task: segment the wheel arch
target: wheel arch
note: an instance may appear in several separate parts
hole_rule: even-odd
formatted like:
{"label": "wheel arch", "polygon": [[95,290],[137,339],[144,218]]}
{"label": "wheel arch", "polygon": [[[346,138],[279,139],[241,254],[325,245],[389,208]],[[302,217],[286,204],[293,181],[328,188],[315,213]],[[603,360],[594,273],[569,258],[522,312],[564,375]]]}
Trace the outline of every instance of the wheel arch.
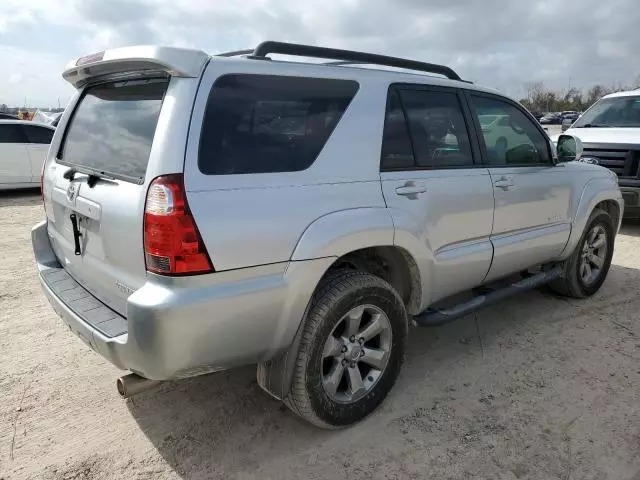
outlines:
{"label": "wheel arch", "polygon": [[620,191],[616,181],[612,178],[595,178],[587,182],[583,189],[578,202],[573,219],[571,233],[561,257],[563,260],[569,257],[578,243],[592,213],[596,208],[600,208],[608,212],[612,217],[617,234],[622,220],[622,215],[624,207],[624,202]]}

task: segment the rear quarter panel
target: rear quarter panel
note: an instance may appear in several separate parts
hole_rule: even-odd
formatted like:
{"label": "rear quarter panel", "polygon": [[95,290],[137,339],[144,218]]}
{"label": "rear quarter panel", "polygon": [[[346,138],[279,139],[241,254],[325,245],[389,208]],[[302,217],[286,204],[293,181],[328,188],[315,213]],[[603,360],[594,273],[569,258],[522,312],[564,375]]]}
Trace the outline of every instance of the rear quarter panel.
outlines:
{"label": "rear quarter panel", "polygon": [[[227,73],[245,73],[301,76],[300,66],[258,61],[229,62],[224,59],[214,59],[207,67],[197,96],[189,133],[184,171],[188,200],[200,232],[216,270],[225,270],[290,260],[303,234],[314,221],[331,213],[360,208],[385,208],[379,177],[379,160],[387,86],[383,81],[359,81],[356,72],[345,69],[342,77],[338,77],[326,68],[304,68],[305,75],[316,78],[343,78],[358,81],[360,88],[314,163],[305,171],[295,172],[231,175],[203,175],[197,165],[201,128],[208,96],[216,79]],[[306,249],[297,254],[296,260],[320,257],[328,253],[319,246],[318,250]],[[328,236],[333,234],[327,229],[322,233]]]}

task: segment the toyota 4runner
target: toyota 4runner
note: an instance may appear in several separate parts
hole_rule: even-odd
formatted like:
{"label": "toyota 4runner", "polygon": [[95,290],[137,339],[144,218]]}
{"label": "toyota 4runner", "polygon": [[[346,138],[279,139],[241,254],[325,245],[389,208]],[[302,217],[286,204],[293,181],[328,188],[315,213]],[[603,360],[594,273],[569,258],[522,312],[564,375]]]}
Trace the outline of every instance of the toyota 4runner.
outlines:
{"label": "toyota 4runner", "polygon": [[[602,167],[578,161],[580,142],[568,135],[560,139],[557,151],[536,121],[516,102],[492,90],[467,83],[445,66],[365,53],[266,41],[254,50],[210,56],[198,51],[156,47],[132,47],[106,51],[74,61],[62,75],[79,91],[59,123],[43,171],[42,188],[46,217],[31,233],[42,287],[54,309],[77,336],[116,366],[132,372],[118,380],[118,390],[126,398],[161,380],[179,379],[257,362],[259,385],[305,419],[321,427],[342,427],[365,417],[385,399],[400,371],[410,324],[426,326],[443,324],[511,294],[547,284],[564,296],[587,297],[599,290],[609,269],[624,203],[614,174]],[[271,60],[271,54],[332,59],[327,64]]]}

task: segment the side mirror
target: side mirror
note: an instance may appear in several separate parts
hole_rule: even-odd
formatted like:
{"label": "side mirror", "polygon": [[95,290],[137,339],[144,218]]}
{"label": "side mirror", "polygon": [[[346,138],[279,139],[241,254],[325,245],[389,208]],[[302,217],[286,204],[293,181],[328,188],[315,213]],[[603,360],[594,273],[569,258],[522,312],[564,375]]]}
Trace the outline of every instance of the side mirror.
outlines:
{"label": "side mirror", "polygon": [[583,153],[583,146],[581,140],[575,136],[562,134],[558,139],[557,144],[558,162],[568,162],[578,160],[580,159]]}

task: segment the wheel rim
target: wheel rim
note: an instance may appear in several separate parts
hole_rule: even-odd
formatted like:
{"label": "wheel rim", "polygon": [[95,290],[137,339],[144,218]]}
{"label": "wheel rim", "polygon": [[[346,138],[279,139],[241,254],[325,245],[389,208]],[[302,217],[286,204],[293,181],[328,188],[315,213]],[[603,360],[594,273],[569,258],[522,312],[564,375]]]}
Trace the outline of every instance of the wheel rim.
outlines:
{"label": "wheel rim", "polygon": [[322,382],[326,393],[334,401],[341,403],[353,403],[367,395],[376,385],[386,369],[390,355],[392,342],[392,331],[388,316],[378,307],[371,305],[362,305],[353,308],[340,319],[325,342],[322,357]]}
{"label": "wheel rim", "polygon": [[605,229],[601,225],[597,225],[590,230],[585,239],[581,253],[581,259],[579,267],[579,274],[581,279],[585,285],[590,285],[594,283],[599,279],[605,264],[608,251],[608,243]]}

